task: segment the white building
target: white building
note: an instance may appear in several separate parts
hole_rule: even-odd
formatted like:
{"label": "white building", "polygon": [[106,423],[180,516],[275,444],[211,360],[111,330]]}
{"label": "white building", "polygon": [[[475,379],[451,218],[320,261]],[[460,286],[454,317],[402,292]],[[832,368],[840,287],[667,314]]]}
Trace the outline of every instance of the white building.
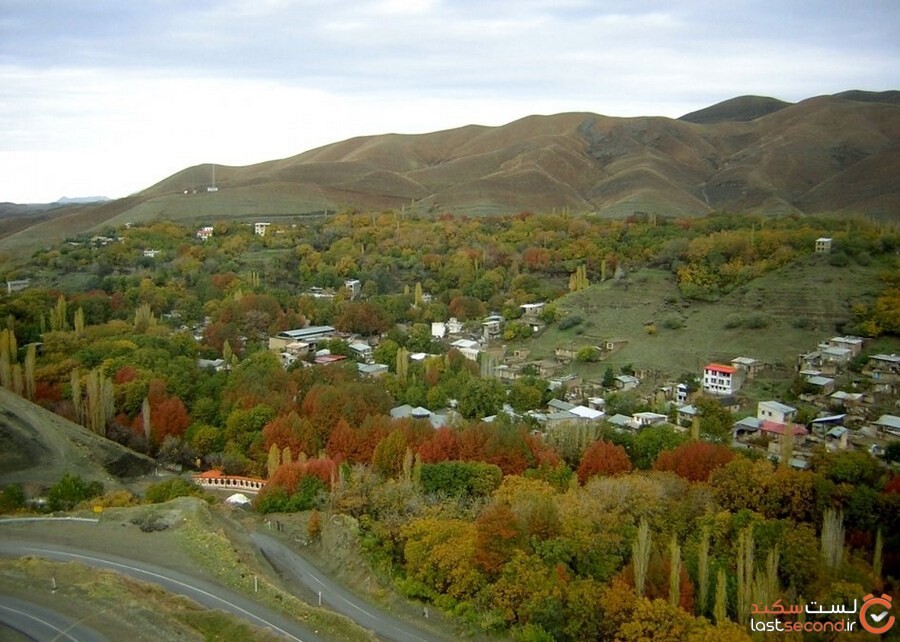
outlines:
{"label": "white building", "polygon": [[757,418],[764,421],[770,421],[784,424],[792,421],[797,411],[795,408],[774,400],[762,401],[758,403]]}
{"label": "white building", "polygon": [[832,238],[826,237],[821,237],[816,240],[815,245],[815,253],[830,253],[832,246]]}
{"label": "white building", "polygon": [[480,345],[476,341],[465,339],[458,339],[450,344],[451,347],[456,349],[467,358],[474,361],[477,361],[480,350]]}
{"label": "white building", "polygon": [[742,371],[734,366],[714,363],[711,363],[704,367],[702,386],[703,390],[709,393],[717,395],[728,395],[733,394],[740,389],[742,382]]}
{"label": "white building", "polygon": [[259,236],[265,236],[268,228],[272,223],[266,222],[256,222],[254,225],[254,233]]}

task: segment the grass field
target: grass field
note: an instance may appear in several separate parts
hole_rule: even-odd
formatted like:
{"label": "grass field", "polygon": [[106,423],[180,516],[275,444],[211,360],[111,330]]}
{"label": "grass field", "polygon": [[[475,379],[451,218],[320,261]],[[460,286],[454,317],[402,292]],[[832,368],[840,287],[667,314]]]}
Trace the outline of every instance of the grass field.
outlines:
{"label": "grass field", "polygon": [[[799,353],[813,350],[819,342],[837,333],[839,325],[850,318],[850,309],[854,303],[868,301],[879,291],[878,273],[883,269],[881,265],[834,267],[823,257],[813,256],[769,274],[735,290],[716,302],[688,301],[681,297],[671,272],[647,269],[630,274],[622,283],[609,280],[564,297],[557,302],[558,309],[565,314],[582,316],[582,324],[566,330],[553,325],[538,337],[520,344],[531,350],[531,359],[551,358],[557,346],[598,345],[607,339],[624,339],[627,343],[603,362],[573,365],[574,371],[587,377],[600,377],[609,364],[617,371],[626,364],[676,377],[684,372],[699,372],[707,362],[728,361],[737,356],[749,356],[787,371],[793,366]],[[651,334],[647,329],[651,324],[656,330]]]}

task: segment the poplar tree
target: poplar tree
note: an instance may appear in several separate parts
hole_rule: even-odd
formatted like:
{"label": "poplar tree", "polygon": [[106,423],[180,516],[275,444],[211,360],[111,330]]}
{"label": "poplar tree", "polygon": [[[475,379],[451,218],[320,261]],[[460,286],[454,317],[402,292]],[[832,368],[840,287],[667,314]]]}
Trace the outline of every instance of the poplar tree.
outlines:
{"label": "poplar tree", "polygon": [[709,561],[710,539],[710,533],[708,528],[704,527],[702,531],[700,545],[698,555],[698,607],[697,611],[700,616],[706,612],[708,600],[709,588]]}
{"label": "poplar tree", "polygon": [[670,545],[670,563],[669,586],[669,601],[672,606],[678,607],[680,600],[680,583],[681,561],[681,548],[677,539],[677,534],[673,534]]}
{"label": "poplar tree", "polygon": [[634,570],[635,588],[638,596],[643,597],[644,593],[650,557],[651,539],[649,529],[649,525],[645,518],[642,518],[639,525],[636,540],[633,548],[632,561]]}
{"label": "poplar tree", "polygon": [[85,417],[83,397],[80,374],[77,369],[73,369],[70,374],[71,388],[71,394],[76,422],[82,425],[85,425]]}
{"label": "poplar tree", "polygon": [[36,359],[36,345],[32,343],[26,348],[25,364],[25,391],[28,399],[33,400],[35,395],[36,385],[35,379]]}
{"label": "poplar tree", "polygon": [[715,602],[714,606],[713,615],[715,621],[718,626],[728,621],[727,612],[727,583],[726,574],[724,568],[719,568],[717,575],[716,582]]}
{"label": "poplar tree", "polygon": [[845,530],[843,524],[843,512],[829,508],[824,511],[821,535],[821,551],[827,567],[832,568],[839,566],[843,558],[843,551]]}
{"label": "poplar tree", "polygon": [[82,307],[79,307],[76,311],[74,315],[74,325],[75,333],[78,338],[82,337],[84,333],[85,322],[84,315],[84,311]]}

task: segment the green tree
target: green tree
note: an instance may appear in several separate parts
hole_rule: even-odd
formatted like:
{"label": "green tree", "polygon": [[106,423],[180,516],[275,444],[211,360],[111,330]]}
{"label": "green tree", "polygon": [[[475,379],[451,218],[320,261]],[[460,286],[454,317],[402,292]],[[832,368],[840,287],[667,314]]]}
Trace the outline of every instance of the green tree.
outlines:
{"label": "green tree", "polygon": [[459,412],[466,418],[481,418],[494,414],[499,411],[506,397],[505,390],[501,383],[495,380],[475,379],[462,392],[459,398]]}
{"label": "green tree", "polygon": [[103,494],[103,484],[98,481],[89,482],[72,473],[65,473],[60,481],[49,488],[47,505],[50,511],[66,511],[70,510],[80,503]]}

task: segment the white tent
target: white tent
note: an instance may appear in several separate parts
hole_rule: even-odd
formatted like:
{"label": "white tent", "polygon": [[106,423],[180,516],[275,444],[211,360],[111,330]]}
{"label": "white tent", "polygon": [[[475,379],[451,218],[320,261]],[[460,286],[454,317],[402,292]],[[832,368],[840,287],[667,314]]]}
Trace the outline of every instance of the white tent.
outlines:
{"label": "white tent", "polygon": [[236,493],[226,498],[225,502],[230,505],[235,506],[246,506],[251,504],[251,500],[245,495],[241,493]]}

